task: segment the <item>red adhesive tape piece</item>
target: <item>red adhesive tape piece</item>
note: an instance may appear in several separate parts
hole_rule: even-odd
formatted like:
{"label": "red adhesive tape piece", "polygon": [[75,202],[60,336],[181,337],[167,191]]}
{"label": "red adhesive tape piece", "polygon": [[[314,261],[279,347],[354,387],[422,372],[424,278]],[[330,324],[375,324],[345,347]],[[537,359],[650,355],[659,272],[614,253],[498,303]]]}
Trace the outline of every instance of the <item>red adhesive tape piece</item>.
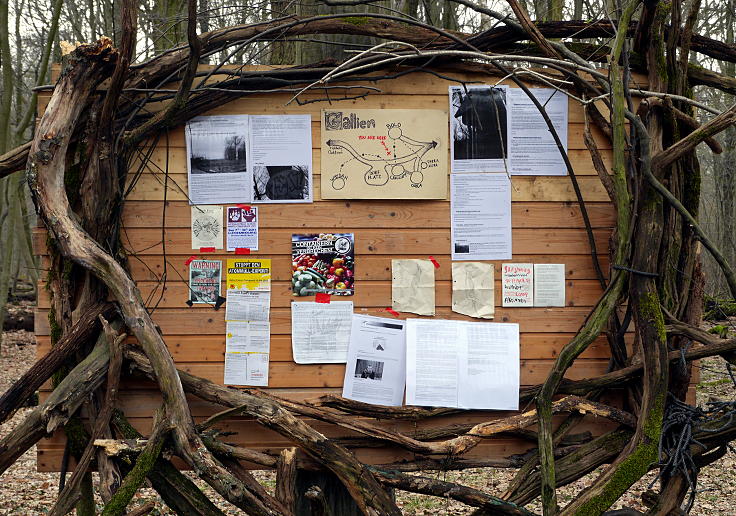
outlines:
{"label": "red adhesive tape piece", "polygon": [[185,265],[188,266],[189,266],[191,262],[195,260],[197,258],[195,255],[192,255],[185,261]]}
{"label": "red adhesive tape piece", "polygon": [[400,315],[399,313],[391,308],[386,308],[386,311],[390,313],[396,317],[399,317]]}
{"label": "red adhesive tape piece", "polygon": [[428,256],[429,259],[433,264],[435,268],[440,268],[440,266],[439,264],[433,256]]}
{"label": "red adhesive tape piece", "polygon": [[331,299],[331,295],[330,294],[322,293],[316,293],[315,298],[315,302],[320,303],[324,303],[329,304]]}
{"label": "red adhesive tape piece", "polygon": [[235,254],[238,255],[250,255],[250,248],[235,248]]}
{"label": "red adhesive tape piece", "polygon": [[238,207],[245,210],[250,210],[251,208],[251,206],[242,204],[238,204],[237,207]]}
{"label": "red adhesive tape piece", "polygon": [[200,253],[213,253],[216,251],[215,247],[200,247]]}

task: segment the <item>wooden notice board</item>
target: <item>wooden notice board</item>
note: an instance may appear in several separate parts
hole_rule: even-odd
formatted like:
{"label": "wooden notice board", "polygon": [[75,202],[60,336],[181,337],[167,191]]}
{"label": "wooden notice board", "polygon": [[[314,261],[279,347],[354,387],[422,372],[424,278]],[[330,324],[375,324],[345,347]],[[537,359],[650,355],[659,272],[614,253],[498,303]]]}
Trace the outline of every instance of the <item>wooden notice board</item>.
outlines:
{"label": "wooden notice board", "polygon": [[[435,258],[441,266],[436,271],[436,318],[469,319],[451,311],[450,213],[449,190],[446,200],[413,201],[357,200],[320,200],[320,112],[325,103],[286,104],[292,94],[251,95],[222,105],[208,114],[310,114],[312,118],[314,204],[260,204],[260,257],[272,258],[271,345],[269,389],[280,396],[301,400],[328,393],[341,394],[344,364],[298,365],[292,360],[290,335],[291,271],[291,233],[350,232],[355,234],[355,312],[386,316],[385,308],[391,305],[391,258]],[[186,151],[183,126],[163,134],[154,150],[142,144],[139,157],[132,163],[121,234],[129,269],[148,303],[178,368],[222,384],[225,342],[224,310],[215,311],[208,305],[187,306],[187,258],[193,254],[190,235],[190,208],[187,201]],[[513,262],[566,264],[566,307],[557,308],[501,308],[499,280],[496,284],[496,322],[519,322],[521,334],[521,384],[528,385],[542,382],[561,348],[571,339],[602,292],[594,272],[588,239],[569,176],[514,176],[512,183]],[[614,210],[595,171],[583,139],[584,123],[582,107],[572,99],[569,103],[569,154],[587,207],[603,269],[608,270],[608,243],[614,221]],[[448,109],[448,85],[455,84],[434,76],[417,73],[374,83],[381,91],[361,100],[342,101],[331,104],[364,109]],[[118,401],[133,424],[145,434],[150,430],[152,414],[161,402],[150,383],[140,380],[126,380]],[[233,418],[223,428],[237,433],[227,439],[250,448],[274,449],[287,445],[283,437],[245,418]],[[579,379],[605,373],[609,358],[606,340],[602,336],[583,353],[566,378]],[[384,423],[409,434],[431,426],[485,421],[508,413],[470,412],[418,422],[393,421]],[[525,451],[535,443],[503,436],[485,441],[468,456],[491,458]],[[38,444],[38,470],[58,470],[64,449],[62,432]],[[46,354],[50,345],[48,314],[51,301],[42,283],[36,318],[38,354]],[[391,448],[357,450],[360,459],[379,464],[412,458],[411,454]],[[219,409],[193,397],[190,404],[195,419],[201,420]],[[606,165],[611,165],[611,143],[594,128],[593,133]],[[580,429],[603,433],[605,423],[591,419],[582,422]],[[46,233],[40,228],[35,234],[38,253],[46,256]],[[151,150],[151,161],[131,184],[141,156]],[[458,77],[468,81],[493,83],[498,79],[481,74]],[[337,429],[321,422],[312,422],[317,429],[333,437]],[[202,256],[223,261],[234,253],[219,252]],[[501,278],[500,262],[495,262],[497,281]],[[318,92],[306,94],[305,99],[324,96]],[[40,100],[42,110],[49,97]],[[167,282],[160,281],[165,270]]]}

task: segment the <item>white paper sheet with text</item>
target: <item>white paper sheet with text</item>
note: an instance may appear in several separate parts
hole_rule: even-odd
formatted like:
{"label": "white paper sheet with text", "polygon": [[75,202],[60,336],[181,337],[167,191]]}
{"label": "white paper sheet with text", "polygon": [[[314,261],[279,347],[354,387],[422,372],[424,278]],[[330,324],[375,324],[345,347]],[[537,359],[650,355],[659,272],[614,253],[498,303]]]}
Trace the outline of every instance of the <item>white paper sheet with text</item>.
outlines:
{"label": "white paper sheet with text", "polygon": [[434,271],[435,267],[430,260],[408,259],[392,259],[392,309],[401,312],[409,312],[421,315],[435,315],[435,286]]}
{"label": "white paper sheet with text", "polygon": [[502,263],[502,307],[534,307],[534,291],[533,287],[534,275],[534,268],[532,263]]}
{"label": "white paper sheet with text", "polygon": [[292,349],[294,360],[298,364],[321,363],[345,363],[347,359],[347,353],[351,330],[353,310],[353,301],[333,301],[329,303],[303,302],[291,302],[292,328]]}
{"label": "white paper sheet with text", "polygon": [[495,173],[451,174],[451,232],[452,260],[499,260],[510,259],[512,254],[511,207],[511,184],[507,175]]}
{"label": "white paper sheet with text", "polygon": [[565,264],[534,264],[534,306],[539,307],[565,307]]}
{"label": "white paper sheet with text", "polygon": [[268,321],[270,313],[270,291],[255,291],[232,289],[228,289],[227,294],[225,321]]}
{"label": "white paper sheet with text", "polygon": [[[511,175],[568,175],[565,163],[547,124],[538,109],[523,90],[518,88],[509,88],[507,93],[509,118],[509,154]],[[563,93],[552,88],[530,88],[531,92],[545,109],[566,152],[567,150],[568,97]]]}
{"label": "white paper sheet with text", "polygon": [[478,262],[454,262],[452,266],[452,311],[473,317],[487,319],[492,319],[494,315],[494,268],[493,264]]}
{"label": "white paper sheet with text", "polygon": [[367,403],[388,406],[398,406],[402,404],[405,382],[405,321],[354,314],[352,318],[351,334],[342,397]]}
{"label": "white paper sheet with text", "polygon": [[186,124],[185,135],[188,154],[187,164],[188,178],[188,191],[190,204],[218,204],[248,202],[252,196],[250,189],[250,175],[247,162],[248,132],[249,126],[248,115],[221,115],[219,116],[201,116],[190,119]]}
{"label": "white paper sheet with text", "polygon": [[270,322],[244,322],[226,322],[226,342],[224,384],[229,385],[267,386],[270,348]]}
{"label": "white paper sheet with text", "polygon": [[253,190],[253,203],[312,202],[312,139],[310,115],[250,115],[250,147],[249,166],[252,172]]}
{"label": "white paper sheet with text", "polygon": [[407,359],[406,402],[410,405],[454,407],[468,409],[517,410],[520,379],[519,344],[519,324],[437,320],[407,319]]}

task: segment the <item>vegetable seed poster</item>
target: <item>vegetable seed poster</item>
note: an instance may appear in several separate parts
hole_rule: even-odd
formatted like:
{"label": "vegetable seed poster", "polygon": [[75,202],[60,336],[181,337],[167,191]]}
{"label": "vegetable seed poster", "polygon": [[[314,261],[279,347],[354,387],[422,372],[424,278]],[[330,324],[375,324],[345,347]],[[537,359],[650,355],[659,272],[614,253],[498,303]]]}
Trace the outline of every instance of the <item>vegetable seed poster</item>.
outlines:
{"label": "vegetable seed poster", "polygon": [[354,233],[322,233],[320,234],[292,234],[292,288],[294,296],[309,296],[321,293],[336,295],[354,295]]}

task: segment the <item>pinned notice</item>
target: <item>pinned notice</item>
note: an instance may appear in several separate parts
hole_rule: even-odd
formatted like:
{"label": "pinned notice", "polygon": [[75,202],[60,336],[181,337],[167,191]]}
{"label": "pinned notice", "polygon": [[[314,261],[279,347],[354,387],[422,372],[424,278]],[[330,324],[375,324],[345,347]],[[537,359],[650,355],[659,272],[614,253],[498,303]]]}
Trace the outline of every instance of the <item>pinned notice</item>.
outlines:
{"label": "pinned notice", "polygon": [[392,259],[392,309],[401,312],[409,312],[421,315],[435,315],[435,268],[430,260],[408,259]]}
{"label": "pinned notice", "polygon": [[222,206],[201,206],[191,206],[191,229],[192,249],[199,249],[204,248],[223,249],[223,224],[222,222],[223,210]]}
{"label": "pinned notice", "polygon": [[502,266],[502,307],[534,307],[534,291],[533,287],[534,273],[534,266],[530,263],[504,263]]}
{"label": "pinned notice", "polygon": [[541,307],[565,307],[565,264],[534,264],[534,306]]}
{"label": "pinned notice", "polygon": [[487,319],[493,319],[494,313],[494,268],[492,264],[477,262],[457,262],[452,264],[452,311],[473,317]]}
{"label": "pinned notice", "polygon": [[236,251],[236,254],[246,255],[258,250],[259,233],[258,207],[227,207],[227,251]]}

